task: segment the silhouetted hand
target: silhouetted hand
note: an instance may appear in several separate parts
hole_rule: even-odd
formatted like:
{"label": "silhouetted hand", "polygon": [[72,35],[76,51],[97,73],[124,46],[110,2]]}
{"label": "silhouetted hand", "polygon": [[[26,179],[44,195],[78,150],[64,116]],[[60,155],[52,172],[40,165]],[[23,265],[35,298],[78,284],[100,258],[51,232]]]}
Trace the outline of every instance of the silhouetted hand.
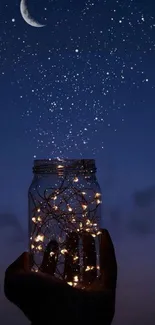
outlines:
{"label": "silhouetted hand", "polygon": [[[5,274],[4,291],[7,298],[22,310],[28,319],[34,324],[48,325],[51,324],[61,325],[65,324],[72,325],[87,325],[97,324],[110,325],[113,319],[115,310],[115,297],[117,274],[117,267],[114,249],[110,236],[107,230],[101,230],[100,241],[100,267],[101,275],[84,290],[73,287],[51,275],[41,272],[36,273],[30,271],[30,257],[28,253],[24,253],[12,264],[8,267]],[[89,252],[89,243],[87,246]]]}

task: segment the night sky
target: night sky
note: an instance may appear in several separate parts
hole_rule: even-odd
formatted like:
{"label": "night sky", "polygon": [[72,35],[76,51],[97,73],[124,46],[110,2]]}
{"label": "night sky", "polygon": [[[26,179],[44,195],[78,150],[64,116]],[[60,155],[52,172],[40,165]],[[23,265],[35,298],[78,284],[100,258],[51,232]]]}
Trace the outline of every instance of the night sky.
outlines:
{"label": "night sky", "polygon": [[155,325],[155,278],[154,274],[155,266],[155,152],[154,147],[155,135],[155,3],[151,0],[43,0],[26,0],[27,8],[32,19],[45,27],[32,27],[23,20],[20,10],[20,0],[9,1],[1,0],[0,7],[0,168],[1,197],[0,202],[0,242],[1,246],[0,275],[1,284],[0,301],[0,319],[4,325],[15,324],[28,324],[23,315],[6,301],[3,295],[3,273],[6,266],[26,248],[28,239],[27,230],[28,215],[27,210],[27,191],[32,179],[32,167],[34,158],[92,158],[96,160],[98,179],[102,189],[103,199],[102,225],[110,231],[115,245],[119,269],[116,315],[113,325]]}

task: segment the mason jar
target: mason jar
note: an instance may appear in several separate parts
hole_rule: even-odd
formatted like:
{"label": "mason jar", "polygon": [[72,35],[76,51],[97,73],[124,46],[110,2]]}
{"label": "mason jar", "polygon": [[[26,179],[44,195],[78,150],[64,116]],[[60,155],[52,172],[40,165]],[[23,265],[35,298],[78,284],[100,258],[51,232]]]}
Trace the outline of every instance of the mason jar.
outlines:
{"label": "mason jar", "polygon": [[99,274],[99,241],[101,218],[101,190],[96,175],[96,165],[94,159],[85,159],[81,160],[75,159],[53,159],[49,160],[34,160],[33,172],[34,176],[28,192],[29,202],[29,226],[30,252],[32,260],[32,270],[36,272],[41,271],[55,276],[73,286],[85,287],[93,282]]}

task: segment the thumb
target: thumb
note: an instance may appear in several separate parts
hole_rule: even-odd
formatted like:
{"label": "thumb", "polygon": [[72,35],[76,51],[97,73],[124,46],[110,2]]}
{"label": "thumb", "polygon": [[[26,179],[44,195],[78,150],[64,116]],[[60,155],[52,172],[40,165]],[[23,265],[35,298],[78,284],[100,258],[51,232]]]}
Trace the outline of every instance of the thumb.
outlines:
{"label": "thumb", "polygon": [[17,258],[6,270],[5,275],[7,277],[12,276],[14,274],[18,273],[22,271],[26,272],[30,271],[30,257],[28,252],[25,252]]}

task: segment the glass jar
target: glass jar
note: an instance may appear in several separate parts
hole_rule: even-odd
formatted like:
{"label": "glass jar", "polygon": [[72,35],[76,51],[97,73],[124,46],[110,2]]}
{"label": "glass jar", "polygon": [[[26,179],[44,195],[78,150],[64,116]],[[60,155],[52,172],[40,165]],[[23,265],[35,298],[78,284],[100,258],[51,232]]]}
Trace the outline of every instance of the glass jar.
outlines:
{"label": "glass jar", "polygon": [[29,227],[30,251],[32,258],[32,270],[45,272],[66,281],[73,286],[84,287],[92,283],[99,274],[99,244],[101,216],[101,190],[96,177],[96,171],[95,160],[91,159],[77,160],[79,159],[68,159],[62,160],[56,159],[50,160],[35,160],[33,169],[34,177],[28,193],[29,199]]}

